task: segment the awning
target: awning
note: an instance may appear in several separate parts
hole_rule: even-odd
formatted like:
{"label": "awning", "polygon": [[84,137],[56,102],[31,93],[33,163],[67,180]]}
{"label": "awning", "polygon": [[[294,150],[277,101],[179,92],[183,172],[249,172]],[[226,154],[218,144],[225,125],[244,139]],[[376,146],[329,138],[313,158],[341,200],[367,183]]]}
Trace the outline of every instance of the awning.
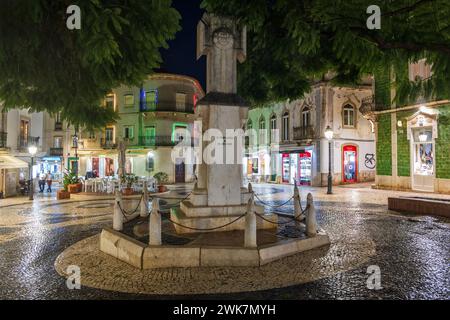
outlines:
{"label": "awning", "polygon": [[28,168],[28,163],[13,156],[9,155],[0,155],[0,169],[9,169],[24,168]]}

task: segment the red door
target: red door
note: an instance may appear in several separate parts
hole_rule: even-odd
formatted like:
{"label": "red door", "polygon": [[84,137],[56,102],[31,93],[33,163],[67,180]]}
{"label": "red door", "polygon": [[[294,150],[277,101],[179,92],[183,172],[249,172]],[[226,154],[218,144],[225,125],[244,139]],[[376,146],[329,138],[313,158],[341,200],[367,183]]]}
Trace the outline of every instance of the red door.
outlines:
{"label": "red door", "polygon": [[342,163],[343,167],[342,169],[343,175],[343,183],[357,183],[358,167],[358,160],[357,147],[353,145],[343,145]]}
{"label": "red door", "polygon": [[290,155],[288,154],[282,154],[282,182],[285,183],[289,183],[290,177]]}

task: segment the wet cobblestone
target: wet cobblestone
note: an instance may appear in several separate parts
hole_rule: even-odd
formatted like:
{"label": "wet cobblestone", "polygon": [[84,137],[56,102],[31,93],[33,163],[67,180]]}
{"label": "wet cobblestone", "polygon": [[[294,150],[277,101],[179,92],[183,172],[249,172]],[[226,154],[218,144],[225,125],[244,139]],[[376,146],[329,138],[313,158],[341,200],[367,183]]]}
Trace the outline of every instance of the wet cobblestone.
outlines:
{"label": "wet cobblestone", "polygon": [[[332,242],[354,235],[362,235],[375,243],[376,252],[369,260],[359,267],[318,280],[289,287],[253,292],[188,296],[185,298],[232,299],[436,299],[448,299],[450,284],[450,231],[448,220],[432,217],[407,217],[387,211],[384,200],[390,192],[356,187],[343,189],[328,201],[322,189],[310,189],[315,195],[319,223],[330,235]],[[0,206],[0,272],[1,276],[0,299],[173,299],[181,296],[129,294],[83,287],[79,290],[68,290],[62,277],[54,270],[54,261],[60,253],[73,244],[85,238],[98,234],[101,228],[111,225],[111,207],[102,206],[113,201],[97,201],[99,208],[90,207],[96,202],[86,201],[67,204],[45,202],[42,206],[37,201],[31,208],[29,204],[17,204],[6,208]],[[379,265],[383,290],[368,290],[365,284],[368,278],[367,269],[368,265]],[[263,199],[275,203],[288,199],[292,191],[289,187],[275,186],[276,192],[273,197],[268,196]],[[272,188],[255,186],[256,192],[269,195]],[[334,258],[345,255],[345,248],[333,252]],[[306,194],[302,191],[303,201]],[[291,209],[281,209],[287,212]]]}

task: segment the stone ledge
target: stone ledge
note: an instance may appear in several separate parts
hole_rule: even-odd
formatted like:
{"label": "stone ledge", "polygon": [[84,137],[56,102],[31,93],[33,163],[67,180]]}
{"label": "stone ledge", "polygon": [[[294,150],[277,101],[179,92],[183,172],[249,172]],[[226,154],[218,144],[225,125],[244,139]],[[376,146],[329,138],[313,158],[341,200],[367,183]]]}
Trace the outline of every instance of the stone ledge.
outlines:
{"label": "stone ledge", "polygon": [[140,269],[157,269],[175,267],[183,268],[190,267],[250,267],[261,266],[280,259],[306,251],[329,245],[330,241],[328,235],[322,231],[317,236],[303,239],[282,240],[276,243],[261,246],[254,248],[215,246],[147,246],[119,232],[109,229],[103,229],[100,236],[100,251],[112,256],[128,264]]}
{"label": "stone ledge", "polygon": [[122,233],[116,231],[112,229],[107,228],[102,230],[100,238],[100,250],[103,252],[108,254],[137,268],[142,269],[142,258],[144,250],[146,246],[140,242]]}

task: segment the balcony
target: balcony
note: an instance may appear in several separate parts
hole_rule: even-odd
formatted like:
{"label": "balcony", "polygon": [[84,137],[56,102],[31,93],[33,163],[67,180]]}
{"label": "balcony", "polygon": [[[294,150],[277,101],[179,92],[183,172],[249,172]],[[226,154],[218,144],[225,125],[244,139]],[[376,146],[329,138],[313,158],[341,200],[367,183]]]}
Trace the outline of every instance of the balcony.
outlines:
{"label": "balcony", "polygon": [[[172,136],[153,136],[149,137],[143,136],[139,136],[139,143],[138,141],[139,146],[152,147],[160,147],[167,146],[172,147],[176,145],[180,142],[180,140],[172,141]],[[198,139],[196,139],[192,138],[191,141],[190,146],[194,146],[194,143],[198,141]]]}
{"label": "balcony", "polygon": [[114,141],[109,139],[101,138],[100,141],[100,146],[105,149],[113,149],[117,147],[117,145]]}
{"label": "balcony", "polygon": [[7,146],[7,133],[5,132],[0,132],[0,148],[6,148]]}
{"label": "balcony", "polygon": [[310,139],[314,139],[315,135],[315,130],[313,126],[307,126],[305,127],[294,127],[294,140],[301,140]]}
{"label": "balcony", "polygon": [[192,104],[186,104],[182,107],[178,107],[176,106],[176,102],[158,101],[157,103],[153,103],[149,104],[143,103],[140,106],[140,111],[143,112],[167,112],[188,113],[193,114],[194,112],[194,105]]}
{"label": "balcony", "polygon": [[40,137],[24,136],[19,136],[18,143],[18,148],[20,149],[24,149],[29,147],[30,146],[37,146],[39,143]]}
{"label": "balcony", "polygon": [[59,148],[53,147],[54,148],[50,148],[49,153],[50,156],[57,156],[62,157],[63,155],[63,148]]}
{"label": "balcony", "polygon": [[63,126],[62,122],[55,122],[55,126],[54,131],[61,131],[63,130]]}
{"label": "balcony", "polygon": [[[372,95],[362,99],[361,106],[359,110],[365,119],[374,120],[375,116],[374,113],[377,109],[377,106],[375,101],[375,97],[376,96]],[[380,110],[383,108],[379,108]]]}

